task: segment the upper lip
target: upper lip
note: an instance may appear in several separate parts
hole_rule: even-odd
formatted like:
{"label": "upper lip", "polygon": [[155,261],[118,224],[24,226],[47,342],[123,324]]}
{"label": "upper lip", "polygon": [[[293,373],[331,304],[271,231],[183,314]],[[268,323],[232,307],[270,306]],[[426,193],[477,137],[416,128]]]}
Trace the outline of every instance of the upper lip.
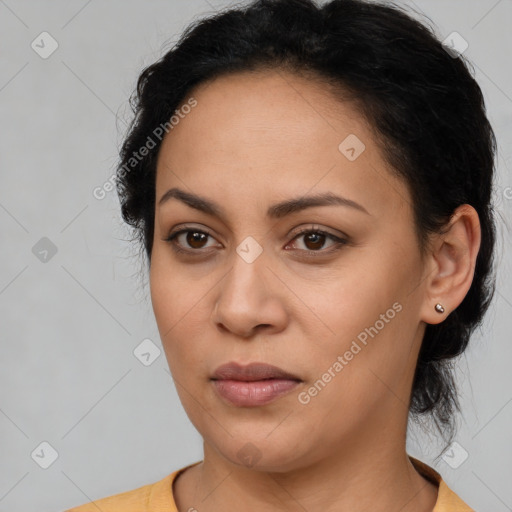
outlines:
{"label": "upper lip", "polygon": [[301,379],[295,375],[289,373],[278,367],[264,363],[251,363],[247,365],[243,365],[233,362],[221,365],[217,368],[211,378],[213,380],[227,380],[250,381],[255,381],[269,379],[283,379],[301,381]]}

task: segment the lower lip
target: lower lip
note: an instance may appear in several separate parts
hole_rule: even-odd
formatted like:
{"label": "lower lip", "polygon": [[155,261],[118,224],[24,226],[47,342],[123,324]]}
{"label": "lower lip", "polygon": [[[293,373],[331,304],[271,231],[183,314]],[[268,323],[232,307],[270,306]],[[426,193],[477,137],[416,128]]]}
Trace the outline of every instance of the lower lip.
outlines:
{"label": "lower lip", "polygon": [[216,389],[222,397],[232,404],[238,406],[257,406],[266,404],[271,402],[295,388],[299,383],[299,381],[283,379],[267,379],[269,380],[253,381],[219,380],[213,380]]}

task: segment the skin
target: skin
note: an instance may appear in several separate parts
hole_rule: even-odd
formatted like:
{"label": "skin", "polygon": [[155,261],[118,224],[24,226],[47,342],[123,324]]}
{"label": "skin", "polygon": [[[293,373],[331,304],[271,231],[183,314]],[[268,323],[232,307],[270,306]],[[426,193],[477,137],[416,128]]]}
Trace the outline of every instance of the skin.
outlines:
{"label": "skin", "polygon": [[[467,204],[457,209],[446,234],[433,237],[428,252],[422,260],[414,230],[410,195],[404,183],[392,176],[371,129],[353,105],[335,98],[319,83],[284,71],[261,71],[256,74],[239,73],[202,84],[191,93],[198,103],[164,138],[157,162],[155,229],[150,271],[151,300],[166,357],[185,411],[204,440],[204,461],[182,473],[173,486],[179,511],[239,511],[241,502],[245,511],[432,511],[437,498],[437,488],[421,476],[409,462],[405,446],[409,399],[417,358],[426,323],[439,323],[461,303],[471,284],[480,240],[480,227],[476,211]],[[231,361],[270,363],[298,376],[303,381],[295,390],[262,407],[234,407],[218,396],[209,378],[218,366]],[[396,302],[403,307],[307,405],[299,402],[298,393],[306,391],[348,350],[358,334],[374,324]],[[369,214],[343,205],[317,206],[277,219],[266,219],[266,208],[279,201],[321,192],[332,192],[362,204]],[[226,212],[222,218],[203,213],[174,198],[159,206],[158,200],[173,186],[217,202]],[[365,143],[365,150],[352,162],[337,147],[351,133]],[[264,251],[250,264],[235,250],[250,235]],[[297,228],[322,229],[348,241],[337,250],[333,239],[296,236]],[[192,233],[179,235],[178,242],[181,248],[204,256],[176,253],[165,237],[185,223]],[[260,460],[251,468],[238,455],[251,442]],[[199,242],[190,238],[195,230],[207,231],[212,235]],[[433,309],[437,302],[443,303],[446,313],[440,314]]]}

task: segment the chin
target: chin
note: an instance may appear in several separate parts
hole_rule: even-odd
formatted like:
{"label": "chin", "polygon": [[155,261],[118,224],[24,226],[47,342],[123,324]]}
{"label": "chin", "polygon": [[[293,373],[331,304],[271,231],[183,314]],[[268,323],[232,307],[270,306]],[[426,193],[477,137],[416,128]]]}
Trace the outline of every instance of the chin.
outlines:
{"label": "chin", "polygon": [[[294,441],[290,435],[279,438],[272,439],[272,434],[268,437],[265,429],[265,433],[256,433],[252,436],[247,434],[235,436],[224,444],[215,446],[216,451],[229,462],[239,467],[244,467],[250,470],[265,472],[275,472],[282,473],[297,469],[304,465],[305,461],[308,457],[304,452],[305,448],[303,440]],[[301,446],[301,452],[298,451],[297,446]]]}

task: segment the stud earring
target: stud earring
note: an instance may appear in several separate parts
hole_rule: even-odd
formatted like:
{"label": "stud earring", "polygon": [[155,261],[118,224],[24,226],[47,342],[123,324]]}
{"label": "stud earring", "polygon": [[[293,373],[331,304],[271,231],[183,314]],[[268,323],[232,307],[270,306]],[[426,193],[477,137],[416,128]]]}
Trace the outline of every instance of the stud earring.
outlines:
{"label": "stud earring", "polygon": [[443,306],[439,303],[438,302],[435,306],[435,310],[439,313],[444,313],[445,310]]}

